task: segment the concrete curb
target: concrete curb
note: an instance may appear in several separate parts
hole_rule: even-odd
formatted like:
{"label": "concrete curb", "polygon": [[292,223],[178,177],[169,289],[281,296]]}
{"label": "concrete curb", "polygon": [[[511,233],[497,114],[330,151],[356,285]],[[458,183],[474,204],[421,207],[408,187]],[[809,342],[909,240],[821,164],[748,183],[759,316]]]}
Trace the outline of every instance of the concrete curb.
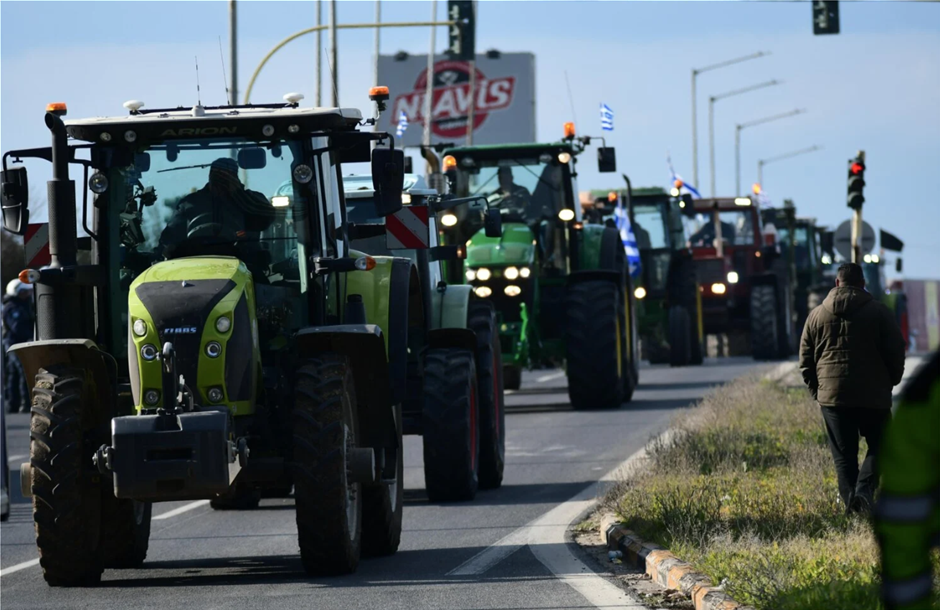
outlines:
{"label": "concrete curb", "polygon": [[678,590],[690,597],[696,610],[754,610],[749,606],[745,606],[735,601],[719,586],[713,586],[708,577],[695,571],[692,565],[677,558],[670,552],[655,544],[645,542],[622,524],[606,520],[601,524],[606,536],[609,551],[620,551],[624,563],[645,571],[654,582],[668,589]]}

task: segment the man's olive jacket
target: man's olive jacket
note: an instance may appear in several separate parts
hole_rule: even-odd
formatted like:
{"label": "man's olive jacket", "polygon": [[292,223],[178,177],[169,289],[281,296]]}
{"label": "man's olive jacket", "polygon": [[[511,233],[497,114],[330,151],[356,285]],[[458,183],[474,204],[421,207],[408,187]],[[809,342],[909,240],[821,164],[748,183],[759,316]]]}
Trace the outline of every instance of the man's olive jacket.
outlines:
{"label": "man's olive jacket", "polygon": [[804,381],[820,405],[826,407],[890,408],[892,404],[892,388],[900,382],[903,374],[905,355],[905,344],[901,331],[890,310],[862,289],[853,287],[836,287],[831,290],[825,301],[808,315],[801,339],[799,364]]}

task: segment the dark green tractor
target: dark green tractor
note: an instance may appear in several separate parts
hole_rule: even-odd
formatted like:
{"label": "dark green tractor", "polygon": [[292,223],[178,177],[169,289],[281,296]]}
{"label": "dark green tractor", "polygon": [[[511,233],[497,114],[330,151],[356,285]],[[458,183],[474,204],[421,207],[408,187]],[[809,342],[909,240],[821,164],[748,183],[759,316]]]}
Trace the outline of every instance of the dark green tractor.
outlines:
{"label": "dark green tractor", "polygon": [[[552,143],[462,147],[445,150],[444,167],[453,194],[459,197],[478,196],[486,198],[488,210],[484,213],[460,205],[441,216],[445,243],[467,246],[465,265],[450,267],[448,281],[468,281],[478,296],[492,300],[496,305],[506,389],[519,389],[523,368],[565,364],[570,399],[574,408],[614,408],[631,398],[639,376],[633,291],[620,235],[614,227],[583,224],[577,199],[576,162],[591,138],[576,138],[570,124],[564,140]],[[600,171],[615,171],[612,149],[600,148],[598,152]],[[499,233],[490,230],[495,223],[502,227]]]}

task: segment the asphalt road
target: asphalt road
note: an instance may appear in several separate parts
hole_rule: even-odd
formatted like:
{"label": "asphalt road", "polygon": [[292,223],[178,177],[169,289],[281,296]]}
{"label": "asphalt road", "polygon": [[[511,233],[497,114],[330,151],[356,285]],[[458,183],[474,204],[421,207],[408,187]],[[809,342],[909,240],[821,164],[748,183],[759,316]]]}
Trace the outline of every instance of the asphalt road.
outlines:
{"label": "asphalt road", "polygon": [[640,607],[580,562],[581,552],[565,541],[564,530],[593,500],[598,480],[668,427],[670,420],[714,386],[744,374],[773,368],[747,359],[721,359],[690,368],[644,367],[634,400],[614,411],[574,412],[568,407],[564,376],[555,370],[533,371],[524,375],[523,390],[507,396],[507,464],[503,488],[479,493],[474,503],[430,504],[424,492],[420,437],[406,437],[404,530],[400,551],[392,557],[364,560],[355,575],[314,580],[304,575],[298,558],[293,500],[263,500],[260,509],[246,512],[215,512],[204,503],[169,503],[155,505],[149,556],[141,570],[106,570],[100,587],[89,589],[54,589],[46,586],[38,566],[30,506],[18,493],[18,465],[28,451],[28,415],[11,415],[7,420],[13,501],[11,518],[0,529],[0,589],[4,609],[37,608],[247,608],[454,609]]}

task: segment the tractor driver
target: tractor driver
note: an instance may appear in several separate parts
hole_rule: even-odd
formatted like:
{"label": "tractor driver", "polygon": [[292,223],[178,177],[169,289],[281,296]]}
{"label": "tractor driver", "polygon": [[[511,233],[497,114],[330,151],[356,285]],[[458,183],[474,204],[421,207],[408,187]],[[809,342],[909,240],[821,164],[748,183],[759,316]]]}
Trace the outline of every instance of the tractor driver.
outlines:
{"label": "tractor driver", "polygon": [[268,228],[275,219],[275,209],[270,201],[261,193],[246,189],[238,177],[238,166],[235,160],[230,158],[219,158],[211,163],[207,184],[201,189],[183,197],[159,240],[159,251],[168,257],[177,257],[211,253],[220,246],[231,246],[237,242],[239,255],[251,269],[253,254],[261,250],[259,241],[260,233]]}
{"label": "tractor driver", "polygon": [[492,196],[495,200],[493,204],[497,208],[515,213],[529,221],[527,217],[531,207],[532,196],[528,189],[523,186],[515,184],[512,168],[508,166],[499,166],[497,175],[499,183],[499,188]]}
{"label": "tractor driver", "polygon": [[[692,247],[715,247],[715,241],[717,237],[715,229],[714,216],[710,214],[709,219],[696,233],[691,236],[690,240]],[[721,229],[723,242],[734,243],[736,232],[734,226],[730,223],[721,220]]]}

